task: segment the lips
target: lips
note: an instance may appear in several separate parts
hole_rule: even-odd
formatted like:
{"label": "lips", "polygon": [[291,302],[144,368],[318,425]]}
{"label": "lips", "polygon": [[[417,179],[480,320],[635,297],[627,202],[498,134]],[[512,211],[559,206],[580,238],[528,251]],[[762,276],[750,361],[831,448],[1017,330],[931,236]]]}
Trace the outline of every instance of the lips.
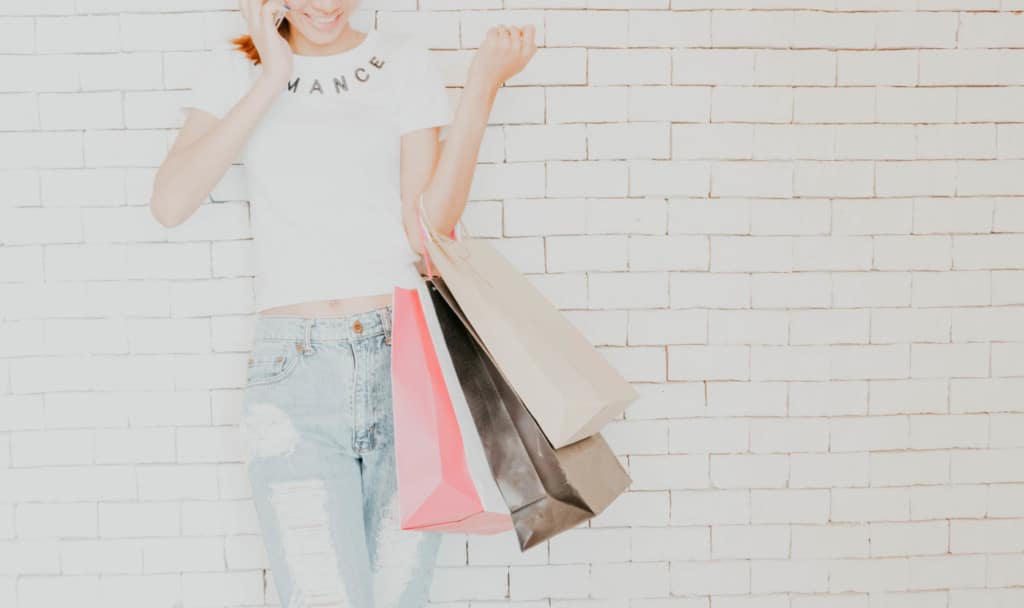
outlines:
{"label": "lips", "polygon": [[324,20],[322,16],[312,15],[306,12],[306,15],[310,22],[315,26],[322,29],[327,29],[337,24],[343,11],[339,11],[333,15],[330,19]]}

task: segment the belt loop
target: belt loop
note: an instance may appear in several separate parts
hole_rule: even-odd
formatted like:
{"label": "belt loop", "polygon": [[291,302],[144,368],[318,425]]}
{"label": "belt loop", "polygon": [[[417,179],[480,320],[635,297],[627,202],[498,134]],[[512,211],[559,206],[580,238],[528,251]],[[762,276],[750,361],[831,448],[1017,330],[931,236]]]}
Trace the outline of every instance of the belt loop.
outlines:
{"label": "belt loop", "polygon": [[385,343],[389,345],[392,343],[392,329],[391,324],[392,316],[391,313],[393,312],[390,304],[382,308],[378,309],[377,313],[382,325],[384,332]]}
{"label": "belt loop", "polygon": [[303,350],[307,353],[311,352],[311,329],[316,320],[315,318],[307,318],[304,322],[304,337]]}

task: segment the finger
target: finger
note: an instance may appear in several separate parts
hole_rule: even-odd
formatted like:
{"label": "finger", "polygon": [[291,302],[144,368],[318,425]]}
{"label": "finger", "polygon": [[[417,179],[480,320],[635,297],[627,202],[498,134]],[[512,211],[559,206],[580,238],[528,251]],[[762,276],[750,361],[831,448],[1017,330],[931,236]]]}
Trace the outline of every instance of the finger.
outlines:
{"label": "finger", "polygon": [[262,23],[268,20],[272,21],[274,13],[277,9],[280,3],[274,0],[265,0],[259,10],[259,16]]}
{"label": "finger", "polygon": [[257,12],[260,0],[245,0],[245,9],[247,25],[251,34],[257,32],[257,27],[256,12]]}
{"label": "finger", "polygon": [[499,39],[507,45],[511,43],[512,39],[511,32],[509,28],[502,24],[499,30]]}
{"label": "finger", "polygon": [[270,6],[268,17],[271,26],[276,29],[286,12],[284,4],[281,0],[267,0],[266,4]]}
{"label": "finger", "polygon": [[490,29],[488,37],[492,40],[492,44],[499,45],[501,44],[504,38],[503,32],[499,26],[495,26]]}
{"label": "finger", "polygon": [[285,4],[280,0],[267,0],[262,8],[266,11],[268,15],[285,12]]}
{"label": "finger", "polygon": [[528,26],[524,26],[519,28],[519,36],[520,50],[528,49],[529,45],[530,38],[529,33]]}
{"label": "finger", "polygon": [[259,14],[259,24],[261,28],[265,28],[268,30],[273,30],[275,18],[275,12],[282,9],[278,8],[282,6],[279,0],[267,0],[260,9]]}

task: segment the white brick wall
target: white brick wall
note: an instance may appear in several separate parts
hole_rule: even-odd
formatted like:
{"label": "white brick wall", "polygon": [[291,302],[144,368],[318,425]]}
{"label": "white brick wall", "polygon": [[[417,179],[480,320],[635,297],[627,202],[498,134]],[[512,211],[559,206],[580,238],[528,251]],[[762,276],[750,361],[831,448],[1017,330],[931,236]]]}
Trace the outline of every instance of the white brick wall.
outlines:
{"label": "white brick wall", "polygon": [[[499,8],[468,3],[364,5],[356,26],[417,30],[434,50],[455,104],[475,47],[490,24],[535,24],[540,48],[528,67],[499,92],[481,152],[465,222],[471,233],[490,238],[637,386],[644,397],[604,433],[634,479],[631,490],[595,519],[521,555],[512,535],[446,537],[430,603],[445,608],[998,608],[1024,606],[1024,126],[1024,3],[1020,0],[674,0],[581,4],[526,1]],[[243,31],[235,0],[33,0],[0,2],[0,595],[2,608],[275,606],[276,599],[241,464],[236,425],[252,305],[251,237],[240,167],[232,167],[197,214],[181,227],[163,230],[148,213],[149,186],[181,120],[176,108],[199,53]]]}

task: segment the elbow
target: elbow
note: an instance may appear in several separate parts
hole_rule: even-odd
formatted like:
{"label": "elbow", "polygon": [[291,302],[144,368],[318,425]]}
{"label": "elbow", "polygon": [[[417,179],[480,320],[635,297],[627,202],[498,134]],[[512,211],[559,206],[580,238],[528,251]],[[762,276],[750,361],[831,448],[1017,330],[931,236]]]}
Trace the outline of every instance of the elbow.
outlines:
{"label": "elbow", "polygon": [[154,194],[150,201],[149,205],[152,217],[161,225],[167,228],[172,228],[181,224],[185,218],[173,211],[173,206],[168,204],[160,197]]}
{"label": "elbow", "polygon": [[430,207],[425,194],[421,198],[422,209],[418,209],[418,213],[422,212],[420,219],[432,233],[447,236],[453,239],[456,230],[456,226],[459,222],[466,203],[464,203],[455,211],[452,206],[447,206],[440,210]]}
{"label": "elbow", "polygon": [[159,199],[155,195],[151,199],[149,205],[152,217],[161,225],[167,228],[172,227],[175,225],[166,210],[166,206],[161,204]]}
{"label": "elbow", "polygon": [[162,176],[165,169],[162,165],[156,175],[153,181],[149,204],[151,215],[158,223],[166,228],[174,227],[178,223],[171,212],[172,207],[167,203]]}
{"label": "elbow", "polygon": [[[185,222],[201,205],[207,194],[199,194],[194,191],[194,183],[188,182],[182,182],[182,178],[176,174],[170,174],[167,163],[170,157],[158,170],[153,180],[149,204],[151,215],[158,223],[166,228],[173,228]],[[175,167],[173,171],[181,171]],[[196,199],[191,198],[196,195]]]}

